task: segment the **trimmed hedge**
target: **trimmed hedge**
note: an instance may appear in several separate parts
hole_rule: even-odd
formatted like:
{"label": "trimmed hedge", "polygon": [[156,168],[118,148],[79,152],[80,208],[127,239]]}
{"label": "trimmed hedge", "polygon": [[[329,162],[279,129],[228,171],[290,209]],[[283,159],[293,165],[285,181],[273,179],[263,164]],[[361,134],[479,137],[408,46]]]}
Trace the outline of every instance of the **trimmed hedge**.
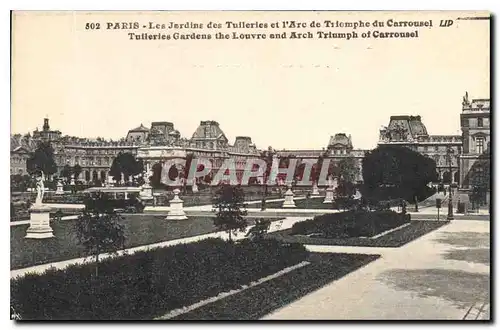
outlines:
{"label": "trimmed hedge", "polygon": [[102,261],[99,265],[99,277],[94,276],[95,264],[75,265],[62,270],[50,270],[41,275],[29,274],[24,277],[11,280],[11,304],[24,320],[94,320],[151,319],[174,309],[187,306],[225,291],[239,288],[244,285],[303,261],[308,254],[302,244],[285,244],[272,240],[264,240],[254,243],[244,240],[237,243],[226,242],[220,239],[208,239],[199,242],[162,248],[141,252],[126,256]]}
{"label": "trimmed hedge", "polygon": [[300,234],[304,235],[316,233],[322,234],[323,237],[328,238],[371,237],[382,232],[399,226],[410,221],[410,215],[398,213],[392,210],[372,211],[358,210],[339,213],[327,214],[314,217],[314,219],[296,223],[291,227],[292,235]]}

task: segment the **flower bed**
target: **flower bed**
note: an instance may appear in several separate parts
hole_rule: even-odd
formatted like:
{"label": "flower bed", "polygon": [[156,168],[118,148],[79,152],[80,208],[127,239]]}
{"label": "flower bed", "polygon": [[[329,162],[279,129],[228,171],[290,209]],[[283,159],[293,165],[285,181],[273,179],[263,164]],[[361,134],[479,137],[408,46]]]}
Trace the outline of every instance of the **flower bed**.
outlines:
{"label": "flower bed", "polygon": [[302,261],[308,256],[305,248],[299,244],[283,244],[273,240],[265,240],[255,244],[246,240],[239,243],[232,243],[217,239],[208,239],[199,242],[156,249],[117,258],[103,260],[99,266],[99,274],[97,278],[93,276],[95,269],[95,263],[73,266],[60,270],[50,270],[41,275],[28,274],[24,277],[11,280],[11,304],[24,320],[105,320],[150,319],[177,308],[190,305],[199,301],[216,295],[221,292],[239,288],[244,285]]}
{"label": "flower bed", "polygon": [[371,237],[385,231],[402,225],[410,221],[410,215],[398,213],[392,210],[374,211],[370,211],[358,210],[339,213],[326,214],[314,217],[314,219],[296,223],[293,226],[291,231],[292,235],[307,235],[314,234],[319,237],[332,238],[367,237]]}

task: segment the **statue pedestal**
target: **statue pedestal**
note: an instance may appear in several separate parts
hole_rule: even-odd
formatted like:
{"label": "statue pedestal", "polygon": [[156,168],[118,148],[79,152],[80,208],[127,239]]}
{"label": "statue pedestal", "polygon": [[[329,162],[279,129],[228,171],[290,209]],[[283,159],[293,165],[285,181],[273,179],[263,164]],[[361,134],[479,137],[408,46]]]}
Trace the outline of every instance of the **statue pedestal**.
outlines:
{"label": "statue pedestal", "polygon": [[188,219],[183,209],[183,201],[179,198],[178,194],[180,193],[180,189],[175,189],[174,192],[174,197],[170,202],[170,210],[166,218],[166,220],[186,220]]}
{"label": "statue pedestal", "polygon": [[153,197],[152,188],[149,184],[145,183],[141,188],[142,189],[139,195],[142,199],[152,199]]}
{"label": "statue pedestal", "polygon": [[320,194],[319,191],[318,187],[316,183],[314,183],[312,187],[312,191],[311,195],[315,195],[316,196]]}
{"label": "statue pedestal", "polygon": [[34,204],[30,209],[30,225],[27,231],[25,238],[41,239],[54,237],[52,228],[50,226],[50,212],[51,208],[46,206],[42,204]]}
{"label": "statue pedestal", "polygon": [[57,183],[57,188],[55,194],[58,195],[63,195],[64,193],[63,186],[64,185],[60,182]]}
{"label": "statue pedestal", "polygon": [[325,198],[323,202],[325,204],[329,203],[333,203],[334,191],[333,186],[332,188],[331,186],[326,189],[326,194]]}
{"label": "statue pedestal", "polygon": [[294,202],[294,195],[291,189],[290,188],[286,191],[285,195],[285,199],[284,202],[282,206],[284,208],[295,208],[296,206]]}

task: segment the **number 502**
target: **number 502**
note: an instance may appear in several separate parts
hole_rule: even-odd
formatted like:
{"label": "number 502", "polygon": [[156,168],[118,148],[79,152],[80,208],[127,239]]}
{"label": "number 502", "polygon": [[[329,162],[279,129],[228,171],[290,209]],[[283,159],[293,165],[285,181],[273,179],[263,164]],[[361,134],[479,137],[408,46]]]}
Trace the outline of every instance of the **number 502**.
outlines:
{"label": "number 502", "polygon": [[89,29],[93,30],[100,29],[100,23],[86,23],[85,28],[86,29],[88,30]]}

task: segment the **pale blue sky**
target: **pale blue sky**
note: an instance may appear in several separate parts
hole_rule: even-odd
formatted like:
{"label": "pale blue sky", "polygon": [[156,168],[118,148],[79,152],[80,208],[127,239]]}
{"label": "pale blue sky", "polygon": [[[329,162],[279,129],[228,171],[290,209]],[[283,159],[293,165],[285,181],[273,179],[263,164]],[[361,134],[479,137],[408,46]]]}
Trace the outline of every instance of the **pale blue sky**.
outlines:
{"label": "pale blue sky", "polygon": [[[20,14],[14,17],[12,131],[24,133],[42,127],[44,115],[49,115],[52,128],[61,130],[63,134],[92,137],[119,138],[141,123],[147,126],[153,121],[171,121],[184,137],[190,137],[201,120],[216,120],[232,143],[237,135],[251,136],[259,148],[321,148],[326,146],[330,136],[338,132],[351,134],[355,148],[372,148],[377,144],[380,125],[387,125],[391,115],[420,115],[430,134],[460,134],[459,118],[462,97],[468,90],[470,98],[489,98],[489,21],[456,21],[450,29],[436,27],[441,19],[456,19],[457,13],[429,13],[425,14],[363,13],[354,14],[321,12],[243,13],[226,13],[116,14],[112,17],[103,14]],[[236,20],[269,22],[296,19],[308,22],[312,20],[385,20],[395,17],[400,20],[433,20],[435,28],[419,30],[420,39],[287,40],[235,41],[128,41],[127,31],[89,31],[84,29],[85,22],[130,21],[167,23],[193,21],[200,22]]]}

